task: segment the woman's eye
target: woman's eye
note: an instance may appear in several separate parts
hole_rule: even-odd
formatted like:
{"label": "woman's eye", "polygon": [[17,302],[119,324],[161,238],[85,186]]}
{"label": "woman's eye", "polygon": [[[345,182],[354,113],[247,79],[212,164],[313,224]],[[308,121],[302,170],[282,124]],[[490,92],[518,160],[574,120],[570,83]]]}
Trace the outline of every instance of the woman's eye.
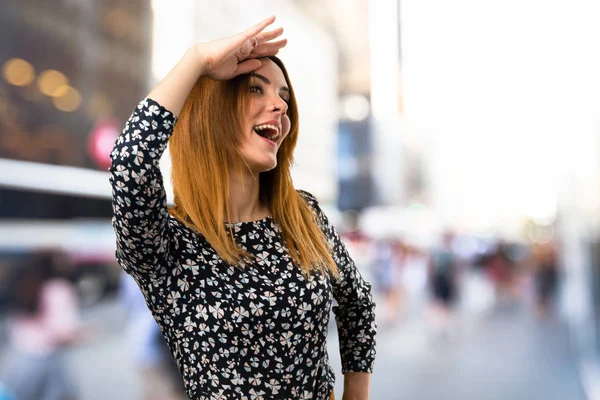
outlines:
{"label": "woman's eye", "polygon": [[250,92],[253,93],[258,93],[258,94],[262,93],[262,88],[259,86],[251,86],[250,88]]}

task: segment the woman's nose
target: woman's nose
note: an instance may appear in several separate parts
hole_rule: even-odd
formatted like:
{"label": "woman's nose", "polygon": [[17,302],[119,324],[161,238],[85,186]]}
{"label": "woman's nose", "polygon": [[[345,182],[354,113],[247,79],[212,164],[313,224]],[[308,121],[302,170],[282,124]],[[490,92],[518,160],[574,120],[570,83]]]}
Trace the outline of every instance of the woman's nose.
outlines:
{"label": "woman's nose", "polygon": [[283,100],[278,96],[277,97],[272,99],[271,106],[271,110],[275,112],[280,112],[285,113],[287,109],[287,105],[285,101]]}

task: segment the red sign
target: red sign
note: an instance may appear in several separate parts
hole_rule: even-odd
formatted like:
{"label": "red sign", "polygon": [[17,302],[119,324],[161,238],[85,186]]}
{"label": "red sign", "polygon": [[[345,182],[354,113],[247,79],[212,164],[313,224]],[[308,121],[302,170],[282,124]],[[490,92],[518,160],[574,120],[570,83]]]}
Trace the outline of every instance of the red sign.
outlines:
{"label": "red sign", "polygon": [[104,170],[108,169],[110,165],[110,154],[114,146],[115,141],[120,133],[120,126],[114,119],[105,119],[97,122],[90,135],[88,141],[88,151],[90,156],[95,162],[98,167]]}

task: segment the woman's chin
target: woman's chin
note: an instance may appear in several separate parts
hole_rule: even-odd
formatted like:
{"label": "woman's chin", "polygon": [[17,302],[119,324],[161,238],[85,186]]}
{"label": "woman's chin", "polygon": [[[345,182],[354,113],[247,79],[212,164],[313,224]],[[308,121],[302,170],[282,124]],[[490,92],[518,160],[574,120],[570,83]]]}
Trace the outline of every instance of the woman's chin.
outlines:
{"label": "woman's chin", "polygon": [[276,160],[274,163],[270,163],[269,165],[264,165],[261,172],[267,172],[272,170],[276,168],[277,164]]}
{"label": "woman's chin", "polygon": [[251,164],[251,170],[255,173],[259,174],[260,173],[267,172],[273,170],[277,165],[277,160],[275,159],[273,160],[263,160],[260,162],[255,162]]}

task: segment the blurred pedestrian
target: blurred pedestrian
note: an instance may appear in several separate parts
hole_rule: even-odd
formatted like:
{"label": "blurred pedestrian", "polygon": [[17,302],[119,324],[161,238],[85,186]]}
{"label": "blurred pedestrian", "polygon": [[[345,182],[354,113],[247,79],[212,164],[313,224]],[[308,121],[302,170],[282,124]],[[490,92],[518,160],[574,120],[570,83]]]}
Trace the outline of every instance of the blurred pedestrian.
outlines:
{"label": "blurred pedestrian", "polygon": [[346,210],[343,215],[343,229],[339,234],[347,248],[349,255],[356,265],[364,279],[369,282],[374,281],[373,272],[375,249],[375,241],[365,232],[360,228],[360,213],[354,210]]}
{"label": "blurred pedestrian", "polygon": [[452,247],[454,237],[452,233],[446,231],[443,236],[441,245],[431,251],[429,262],[429,285],[431,296],[431,301],[430,318],[435,334],[441,337],[446,337],[450,334],[451,326],[452,312],[458,296],[458,263]]}
{"label": "blurred pedestrian", "polygon": [[545,319],[551,316],[554,310],[558,288],[559,280],[559,265],[557,244],[553,241],[541,244],[534,244],[534,251],[535,291],[536,299],[536,314],[539,319]]}
{"label": "blurred pedestrian", "polygon": [[406,296],[407,310],[410,313],[417,313],[422,311],[423,302],[426,296],[428,269],[428,265],[429,259],[427,253],[414,245],[406,244],[403,258],[401,278],[403,288]]}
{"label": "blurred pedestrian", "polygon": [[139,374],[141,386],[141,400],[169,400],[184,399],[180,390],[183,388],[180,375],[174,377],[171,370],[174,360],[156,322],[147,306],[143,295],[133,278],[123,272],[121,277],[120,294],[121,302],[125,309],[127,314],[126,336],[128,343],[127,348]]}
{"label": "blurred pedestrian", "polygon": [[9,322],[10,340],[8,355],[5,359],[0,379],[15,395],[18,400],[65,400],[76,399],[76,390],[65,359],[65,351],[70,345],[78,343],[84,336],[85,331],[79,323],[77,293],[66,275],[68,260],[63,253],[53,250],[43,250],[33,254],[25,265],[19,267],[18,276],[13,285],[10,300],[11,317]]}
{"label": "blurred pedestrian", "polygon": [[499,241],[491,252],[484,259],[483,265],[488,275],[494,286],[495,294],[495,306],[512,305],[517,301],[517,291],[515,287],[514,274],[515,270],[511,259],[508,257],[506,244],[502,241]]}
{"label": "blurred pedestrian", "polygon": [[[188,395],[191,399],[228,398],[330,399],[335,378],[327,354],[327,329],[334,296],[344,379],[344,398],[368,398],[375,353],[375,317],[370,285],[364,281],[338,235],[312,194],[294,189],[290,169],[298,132],[298,112],[293,90],[283,63],[275,55],[287,42],[276,39],[284,30],[263,31],[276,19],[272,17],[232,37],[193,46],[149,95],[138,105],[112,151],[111,182],[113,189],[114,226],[117,237],[117,256],[122,267],[135,278],[178,363]],[[174,207],[168,209],[159,160],[168,143],[171,151]]]}
{"label": "blurred pedestrian", "polygon": [[377,285],[378,291],[382,294],[384,301],[384,312],[383,321],[386,326],[393,325],[398,319],[402,304],[403,297],[401,276],[402,260],[403,255],[401,245],[394,238],[390,237],[385,239],[380,240],[376,243],[375,270],[376,268]]}

